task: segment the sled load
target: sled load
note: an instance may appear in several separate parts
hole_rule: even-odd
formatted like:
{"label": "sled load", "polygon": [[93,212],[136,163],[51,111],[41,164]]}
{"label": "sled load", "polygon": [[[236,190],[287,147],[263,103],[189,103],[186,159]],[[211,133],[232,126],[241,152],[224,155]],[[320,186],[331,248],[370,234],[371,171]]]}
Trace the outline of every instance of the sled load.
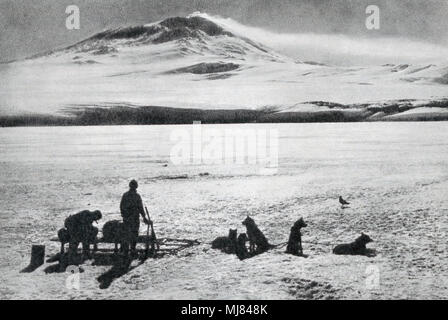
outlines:
{"label": "sled load", "polygon": [[[58,237],[50,239],[61,243],[59,257],[65,254],[74,255],[81,255],[84,260],[92,257],[92,254],[99,253],[128,254],[123,248],[130,240],[124,223],[118,220],[109,221],[104,224],[100,238],[98,229],[92,225],[96,218],[101,218],[101,214],[98,210],[93,212],[85,210],[67,218],[63,228],[58,231]],[[156,258],[161,257],[167,254],[175,254],[181,250],[199,244],[197,240],[166,238],[157,239],[154,229],[153,224],[145,207],[150,222],[147,227],[147,231],[145,235],[138,235],[135,240],[136,242],[136,251],[133,258],[145,259],[151,257]],[[78,248],[80,242],[83,245],[80,252]],[[68,250],[64,247],[68,244]],[[93,246],[93,250],[91,252],[91,246]]]}
{"label": "sled load", "polygon": [[[161,258],[167,255],[176,255],[179,251],[201,244],[197,240],[166,238],[157,238],[151,221],[147,212],[149,224],[147,226],[146,234],[136,236],[135,251],[130,253],[125,251],[123,246],[129,241],[126,231],[121,221],[113,220],[105,223],[101,231],[92,224],[102,217],[101,212],[84,210],[65,219],[64,226],[57,232],[57,236],[49,240],[60,243],[60,251],[51,255],[45,262],[50,263],[56,263],[45,267],[45,273],[65,272],[68,266],[75,265],[80,266],[87,260],[93,260],[92,265],[109,265],[113,267],[98,278],[101,288],[107,288],[113,280],[125,274],[140,265],[149,258]],[[44,264],[45,250],[45,245],[33,245],[31,255],[31,263],[20,272],[32,272]],[[78,244],[82,244],[81,249]]]}

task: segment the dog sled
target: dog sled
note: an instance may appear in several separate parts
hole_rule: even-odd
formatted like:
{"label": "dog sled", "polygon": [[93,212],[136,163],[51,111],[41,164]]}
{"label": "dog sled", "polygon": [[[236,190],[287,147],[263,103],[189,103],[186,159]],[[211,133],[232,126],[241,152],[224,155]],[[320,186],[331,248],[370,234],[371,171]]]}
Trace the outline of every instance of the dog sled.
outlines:
{"label": "dog sled", "polygon": [[[178,253],[179,251],[201,244],[198,240],[185,239],[167,238],[163,238],[155,239],[150,235],[139,235],[137,239],[137,252],[141,254],[146,253],[147,249],[146,247],[148,243],[155,246],[155,251],[149,254],[149,257],[161,257],[165,255],[172,255]],[[102,236],[101,238],[97,239],[94,245],[93,253],[97,252],[112,253],[116,252],[115,246],[114,242],[105,240]],[[56,237],[50,239],[50,241],[55,242],[60,242],[60,240]],[[78,248],[78,252],[82,252],[82,248]]]}

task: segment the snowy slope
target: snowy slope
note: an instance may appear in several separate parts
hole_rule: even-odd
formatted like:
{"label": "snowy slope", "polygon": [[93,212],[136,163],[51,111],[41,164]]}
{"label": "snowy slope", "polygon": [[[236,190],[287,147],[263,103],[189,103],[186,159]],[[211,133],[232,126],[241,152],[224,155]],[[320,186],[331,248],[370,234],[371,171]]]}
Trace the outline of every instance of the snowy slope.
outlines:
{"label": "snowy slope", "polygon": [[226,20],[197,13],[186,17],[176,17],[145,25],[107,30],[69,47],[25,60],[0,65],[0,115],[6,115],[26,113],[57,114],[69,107],[75,106],[112,105],[153,105],[185,108],[227,109],[238,108],[255,109],[273,105],[280,111],[300,112],[303,104],[314,101],[324,101],[346,105],[373,103],[401,100],[429,101],[438,100],[448,97],[448,62],[434,61],[430,64],[388,64],[377,66],[336,67],[314,62],[306,63],[294,59],[246,37],[243,29],[239,30],[237,25],[225,24]]}

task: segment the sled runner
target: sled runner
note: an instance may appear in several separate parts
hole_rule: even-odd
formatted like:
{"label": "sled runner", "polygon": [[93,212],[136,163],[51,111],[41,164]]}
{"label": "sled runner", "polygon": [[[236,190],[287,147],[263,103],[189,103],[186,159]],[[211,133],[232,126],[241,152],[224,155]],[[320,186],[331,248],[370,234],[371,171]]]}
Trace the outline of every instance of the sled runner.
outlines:
{"label": "sled runner", "polygon": [[[145,247],[147,243],[156,243],[154,256],[159,257],[168,254],[174,254],[180,251],[193,246],[201,244],[198,240],[183,239],[167,238],[161,238],[154,241],[150,235],[139,235],[137,242],[137,252],[142,253],[146,252],[146,247]],[[109,241],[105,241],[104,238],[98,238],[96,242],[97,248],[92,251],[95,252],[115,252],[114,243]],[[60,242],[58,238],[55,237],[50,239],[51,241],[56,242]],[[77,250],[81,253],[81,247]]]}

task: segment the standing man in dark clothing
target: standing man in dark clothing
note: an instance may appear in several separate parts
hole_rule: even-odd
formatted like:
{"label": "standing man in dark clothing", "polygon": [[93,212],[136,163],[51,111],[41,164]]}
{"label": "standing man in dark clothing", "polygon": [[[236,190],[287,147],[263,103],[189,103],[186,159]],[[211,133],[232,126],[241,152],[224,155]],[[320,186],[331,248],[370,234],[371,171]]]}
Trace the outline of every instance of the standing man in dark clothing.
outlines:
{"label": "standing man in dark clothing", "polygon": [[120,205],[120,209],[123,220],[126,237],[124,245],[124,251],[127,256],[129,249],[129,244],[131,248],[131,253],[133,256],[136,252],[136,247],[138,236],[140,223],[139,219],[139,215],[141,215],[145,224],[149,224],[150,223],[145,216],[142,200],[140,196],[137,192],[138,185],[137,181],[133,180],[129,182],[129,191],[123,194]]}

